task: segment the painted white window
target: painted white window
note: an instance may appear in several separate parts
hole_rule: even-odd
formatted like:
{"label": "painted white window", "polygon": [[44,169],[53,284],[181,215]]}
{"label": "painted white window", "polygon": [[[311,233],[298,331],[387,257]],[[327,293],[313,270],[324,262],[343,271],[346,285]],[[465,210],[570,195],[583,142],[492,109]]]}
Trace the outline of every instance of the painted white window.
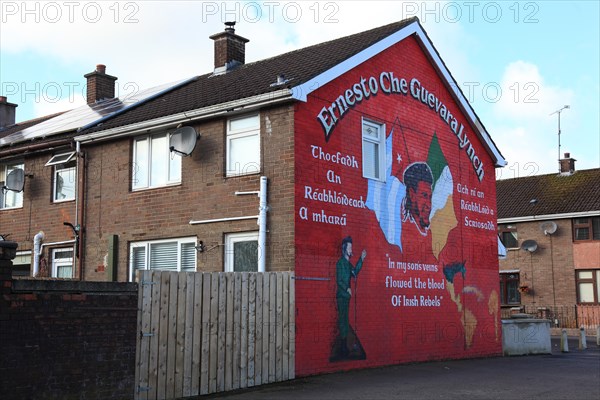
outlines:
{"label": "painted white window", "polygon": [[169,146],[170,135],[167,133],[148,135],[134,139],[132,174],[132,189],[135,190],[158,187],[181,183],[181,157],[170,151]]}
{"label": "painted white window", "polygon": [[63,153],[52,156],[50,160],[44,165],[46,166],[51,166],[63,164],[67,163],[72,160],[75,155],[75,152],[70,152],[66,153]]}
{"label": "painted white window", "polygon": [[15,259],[13,260],[12,277],[23,276],[29,276],[30,272],[32,257],[32,253],[29,249],[28,251],[17,251]]}
{"label": "painted white window", "polygon": [[260,119],[258,113],[254,115],[232,118],[227,121],[226,165],[226,175],[231,176],[260,173],[260,160],[261,156],[260,147]]}
{"label": "painted white window", "polygon": [[6,178],[10,172],[16,169],[24,169],[24,164],[21,162],[14,162],[16,163],[0,164],[0,210],[1,209],[19,208],[23,206],[23,192],[18,192],[7,190],[1,189],[6,183]]}
{"label": "painted white window", "polygon": [[137,270],[145,270],[149,269],[194,272],[196,271],[196,260],[197,252],[195,247],[197,241],[195,237],[188,237],[184,238],[176,238],[170,239],[139,242],[132,242],[130,245],[130,281],[134,281]]}
{"label": "painted white window", "polygon": [[56,164],[54,167],[53,190],[53,198],[54,202],[70,201],[75,199],[76,185],[76,163],[74,161],[64,164]]}
{"label": "painted white window", "polygon": [[258,245],[258,232],[246,232],[242,233],[234,233],[226,234],[225,241],[225,272],[265,272],[258,270],[258,260],[262,255]]}
{"label": "painted white window", "polygon": [[386,152],[385,145],[385,125],[363,119],[362,124],[362,150],[363,172],[363,177],[383,181],[385,180],[385,156]]}
{"label": "painted white window", "polygon": [[55,249],[52,249],[51,253],[52,255],[52,277],[61,278],[73,278],[73,248],[59,248]]}

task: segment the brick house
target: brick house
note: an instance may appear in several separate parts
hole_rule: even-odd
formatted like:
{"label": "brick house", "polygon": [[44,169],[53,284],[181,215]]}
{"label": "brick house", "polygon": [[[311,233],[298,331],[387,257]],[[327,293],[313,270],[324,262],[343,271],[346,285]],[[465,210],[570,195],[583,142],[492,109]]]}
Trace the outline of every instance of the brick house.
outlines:
{"label": "brick house", "polygon": [[[115,81],[101,66],[86,78],[97,79],[96,92],[88,92],[88,106],[48,120],[52,123],[85,114],[66,129],[49,133],[39,128],[30,136],[14,132],[0,137],[0,166],[19,163],[27,177],[21,201],[0,211],[0,225],[38,265],[31,270],[86,280],[134,280],[136,270],[157,268],[184,271],[294,271],[296,280],[296,375],[420,360],[500,354],[495,168],[506,165],[503,157],[457,85],[416,17],[253,63],[244,63],[247,39],[236,34],[232,23],[211,38],[215,44],[215,69],[210,73],[150,90],[131,102],[112,98],[109,85]],[[189,156],[176,151],[184,143]],[[64,191],[66,176],[72,190]],[[60,139],[57,145],[42,145]]]}
{"label": "brick house", "polygon": [[498,231],[507,249],[507,257],[500,261],[501,303],[506,315],[509,308],[518,307],[528,312],[542,316],[550,316],[560,326],[575,327],[582,325],[597,325],[600,320],[600,215],[600,169],[575,170],[575,160],[566,152],[560,161],[561,173],[502,180],[497,182],[498,208]]}

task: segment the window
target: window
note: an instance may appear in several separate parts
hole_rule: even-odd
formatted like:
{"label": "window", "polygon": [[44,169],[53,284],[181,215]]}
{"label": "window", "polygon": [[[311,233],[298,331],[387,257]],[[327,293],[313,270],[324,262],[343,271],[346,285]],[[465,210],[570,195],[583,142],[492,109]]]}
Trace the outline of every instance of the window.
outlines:
{"label": "window", "polygon": [[499,235],[502,242],[507,249],[512,249],[519,248],[518,242],[517,229],[516,225],[508,225],[499,225],[498,228]]}
{"label": "window", "polygon": [[520,280],[519,273],[517,272],[506,273],[500,272],[500,289],[501,305],[507,305],[520,304],[519,282]]}
{"label": "window", "polygon": [[229,176],[251,174],[260,172],[260,119],[258,114],[254,115],[230,119],[227,123],[226,166],[226,175]]}
{"label": "window", "polygon": [[574,241],[600,240],[600,217],[588,217],[586,218],[577,218],[573,219],[573,236]]}
{"label": "window", "polygon": [[384,174],[385,168],[385,125],[378,124],[374,122],[368,121],[363,119],[362,124],[362,149],[363,171],[363,177],[383,181],[385,180]]}
{"label": "window", "polygon": [[12,277],[17,277],[28,276],[30,275],[31,259],[31,251],[18,251],[14,260],[13,259]]}
{"label": "window", "polygon": [[181,183],[181,157],[170,151],[169,146],[169,140],[170,136],[168,132],[136,138],[134,141],[132,175],[132,189],[134,190],[166,186],[169,185]]}
{"label": "window", "polygon": [[72,160],[72,159],[75,155],[75,152],[69,152],[67,153],[63,153],[55,155],[44,165],[47,166],[51,166],[63,164],[67,163]]}
{"label": "window", "polygon": [[56,249],[52,249],[52,277],[61,278],[73,278],[73,248],[60,248]]}
{"label": "window", "polygon": [[18,208],[23,206],[23,192],[18,192],[2,189],[6,184],[6,178],[13,170],[18,169],[24,169],[24,163],[13,163],[11,164],[0,164],[0,205],[0,209]]}
{"label": "window", "polygon": [[58,202],[74,200],[75,199],[76,185],[76,164],[75,161],[64,164],[58,164],[54,166],[53,193],[53,201]]}
{"label": "window", "polygon": [[577,298],[578,303],[593,303],[598,304],[600,301],[600,270],[580,270],[576,272]]}
{"label": "window", "polygon": [[135,271],[148,269],[196,272],[196,237],[188,237],[186,238],[177,238],[171,239],[140,242],[134,242],[130,244],[130,281],[135,280]]}
{"label": "window", "polygon": [[258,241],[258,232],[247,232],[243,233],[227,234],[225,240],[225,272],[265,272],[258,270],[258,260],[261,255],[259,250]]}

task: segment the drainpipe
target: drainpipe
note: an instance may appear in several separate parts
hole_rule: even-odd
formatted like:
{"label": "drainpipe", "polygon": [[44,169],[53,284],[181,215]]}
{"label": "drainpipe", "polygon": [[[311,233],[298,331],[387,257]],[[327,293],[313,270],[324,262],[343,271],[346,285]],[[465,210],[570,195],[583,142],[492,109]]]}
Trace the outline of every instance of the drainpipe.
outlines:
{"label": "drainpipe", "polygon": [[32,276],[35,277],[38,275],[39,271],[39,260],[41,253],[42,247],[42,243],[44,239],[45,235],[43,231],[38,232],[34,237],[34,246],[33,263],[33,267]]}
{"label": "drainpipe", "polygon": [[[77,242],[77,253],[74,258],[74,272],[78,271],[78,276],[79,280],[83,280],[84,253],[84,229],[81,227],[85,226],[84,221],[84,213],[86,188],[85,184],[86,174],[86,163],[85,154],[81,151],[80,142],[76,142],[76,179],[77,179],[75,200],[76,200],[75,209],[75,226]],[[76,266],[80,267],[77,270]]]}
{"label": "drainpipe", "polygon": [[259,249],[258,272],[266,272],[266,244],[267,222],[267,213],[268,209],[267,200],[267,176],[261,176],[260,179],[259,206],[259,217],[258,222],[259,228],[258,245]]}

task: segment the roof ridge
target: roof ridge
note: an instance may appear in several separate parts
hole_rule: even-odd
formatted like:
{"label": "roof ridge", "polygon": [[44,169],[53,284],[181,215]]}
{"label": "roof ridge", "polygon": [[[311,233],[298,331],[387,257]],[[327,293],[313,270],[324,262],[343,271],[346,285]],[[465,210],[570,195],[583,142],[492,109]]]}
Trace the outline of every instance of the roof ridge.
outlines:
{"label": "roof ridge", "polygon": [[[368,35],[380,30],[384,31],[397,24],[397,30],[401,29],[405,26],[415,21],[419,21],[417,17],[408,18],[364,31],[353,33],[348,35],[300,48],[255,61],[241,65],[239,69],[259,63],[291,55],[292,54],[318,48],[329,45],[334,42],[338,41],[347,40],[350,38],[364,35]],[[358,53],[363,49],[357,49]]]}
{"label": "roof ridge", "polygon": [[600,172],[600,168],[590,168],[586,169],[580,169],[576,170],[571,174],[561,174],[556,172],[544,174],[527,176],[517,177],[503,179],[499,179],[495,182],[500,183],[518,180],[532,179],[536,178],[541,179],[547,177],[553,177],[551,176],[560,177],[569,177],[579,173],[585,172],[589,173],[594,172]]}

